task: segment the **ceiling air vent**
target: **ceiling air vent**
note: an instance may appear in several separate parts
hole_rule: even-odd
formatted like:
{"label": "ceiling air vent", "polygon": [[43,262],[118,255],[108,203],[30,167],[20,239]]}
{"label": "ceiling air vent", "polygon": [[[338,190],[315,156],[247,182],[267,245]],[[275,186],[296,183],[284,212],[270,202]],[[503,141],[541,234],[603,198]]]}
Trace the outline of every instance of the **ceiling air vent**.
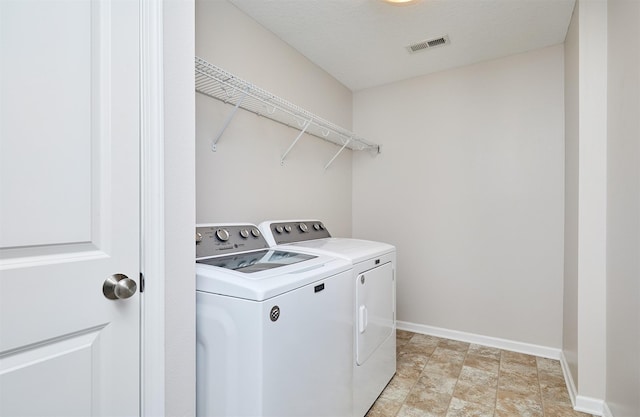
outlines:
{"label": "ceiling air vent", "polygon": [[440,37],[427,40],[420,41],[413,44],[407,46],[407,50],[411,53],[419,52],[420,51],[437,47],[446,45],[450,43],[448,35],[445,35]]}

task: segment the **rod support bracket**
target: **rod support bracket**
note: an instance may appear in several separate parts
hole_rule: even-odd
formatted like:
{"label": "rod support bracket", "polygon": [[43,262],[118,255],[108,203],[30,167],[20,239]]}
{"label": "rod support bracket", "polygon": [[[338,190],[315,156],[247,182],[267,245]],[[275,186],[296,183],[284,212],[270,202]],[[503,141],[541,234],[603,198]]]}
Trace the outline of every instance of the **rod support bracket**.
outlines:
{"label": "rod support bracket", "polygon": [[304,126],[300,131],[296,138],[295,139],[284,153],[281,158],[280,162],[282,167],[284,165],[284,161],[286,157],[291,150],[299,140],[306,131],[312,121],[312,119],[310,119],[305,121]]}

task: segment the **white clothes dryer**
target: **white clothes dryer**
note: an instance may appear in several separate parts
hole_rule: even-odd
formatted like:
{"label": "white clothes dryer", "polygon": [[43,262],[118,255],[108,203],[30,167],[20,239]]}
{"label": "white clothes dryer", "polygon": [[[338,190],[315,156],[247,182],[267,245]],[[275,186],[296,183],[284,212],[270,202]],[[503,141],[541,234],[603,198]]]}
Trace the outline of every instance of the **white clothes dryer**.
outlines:
{"label": "white clothes dryer", "polygon": [[309,254],[270,248],[256,226],[249,224],[209,224],[196,226],[197,416],[296,416],[352,416],[352,359],[353,343],[351,265],[346,260],[319,254]]}
{"label": "white clothes dryer", "polygon": [[328,256],[336,256],[350,261],[353,265],[352,284],[354,295],[353,310],[354,332],[354,383],[353,392],[355,417],[364,416],[396,372],[395,276],[396,264],[396,250],[394,246],[384,243],[358,239],[332,237],[322,222],[317,220],[287,220],[283,221],[265,221],[258,226],[271,247]]}

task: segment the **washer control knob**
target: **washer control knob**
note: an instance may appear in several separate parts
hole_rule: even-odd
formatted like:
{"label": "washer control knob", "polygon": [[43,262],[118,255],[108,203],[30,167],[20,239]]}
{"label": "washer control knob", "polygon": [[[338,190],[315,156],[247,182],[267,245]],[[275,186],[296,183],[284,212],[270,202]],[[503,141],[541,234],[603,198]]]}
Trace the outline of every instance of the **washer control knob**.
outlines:
{"label": "washer control knob", "polygon": [[308,228],[306,224],[304,223],[300,223],[299,226],[299,228],[303,233],[308,232]]}
{"label": "washer control knob", "polygon": [[314,223],[313,226],[314,230],[318,231],[321,230],[320,224],[318,223]]}
{"label": "washer control knob", "polygon": [[203,235],[199,232],[196,232],[195,241],[196,239],[196,244],[200,244],[201,243],[203,239]]}
{"label": "washer control knob", "polygon": [[246,229],[241,229],[239,233],[241,237],[245,239],[249,237],[249,231]]}
{"label": "washer control knob", "polygon": [[289,233],[293,230],[292,229],[291,225],[286,224],[284,228],[287,233]]}
{"label": "washer control knob", "polygon": [[230,236],[228,231],[225,229],[217,229],[215,233],[218,240],[223,241],[223,242],[228,240]]}
{"label": "washer control knob", "polygon": [[284,231],[284,227],[281,225],[279,225],[275,227],[275,231],[279,234],[283,233]]}
{"label": "washer control knob", "polygon": [[260,229],[254,228],[251,229],[251,234],[255,237],[259,237],[261,234],[259,230]]}

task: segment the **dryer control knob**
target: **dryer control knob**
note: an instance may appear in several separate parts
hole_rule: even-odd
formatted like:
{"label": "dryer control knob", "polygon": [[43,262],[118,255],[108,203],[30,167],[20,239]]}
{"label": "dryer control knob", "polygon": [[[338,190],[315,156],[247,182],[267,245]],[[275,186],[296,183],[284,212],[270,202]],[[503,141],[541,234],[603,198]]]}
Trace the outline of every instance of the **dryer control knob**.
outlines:
{"label": "dryer control knob", "polygon": [[241,237],[245,239],[249,237],[249,231],[246,229],[241,229],[239,233]]}
{"label": "dryer control knob", "polygon": [[285,227],[284,228],[287,233],[289,233],[293,230],[292,229],[291,225],[285,225]]}
{"label": "dryer control knob", "polygon": [[225,229],[217,229],[215,233],[218,240],[223,241],[223,242],[228,240],[230,236],[228,231]]}
{"label": "dryer control knob", "polygon": [[306,224],[304,223],[300,223],[299,226],[299,228],[303,233],[308,232],[308,228]]}
{"label": "dryer control knob", "polygon": [[261,234],[259,230],[260,229],[254,228],[252,228],[251,233],[254,237],[259,237]]}

